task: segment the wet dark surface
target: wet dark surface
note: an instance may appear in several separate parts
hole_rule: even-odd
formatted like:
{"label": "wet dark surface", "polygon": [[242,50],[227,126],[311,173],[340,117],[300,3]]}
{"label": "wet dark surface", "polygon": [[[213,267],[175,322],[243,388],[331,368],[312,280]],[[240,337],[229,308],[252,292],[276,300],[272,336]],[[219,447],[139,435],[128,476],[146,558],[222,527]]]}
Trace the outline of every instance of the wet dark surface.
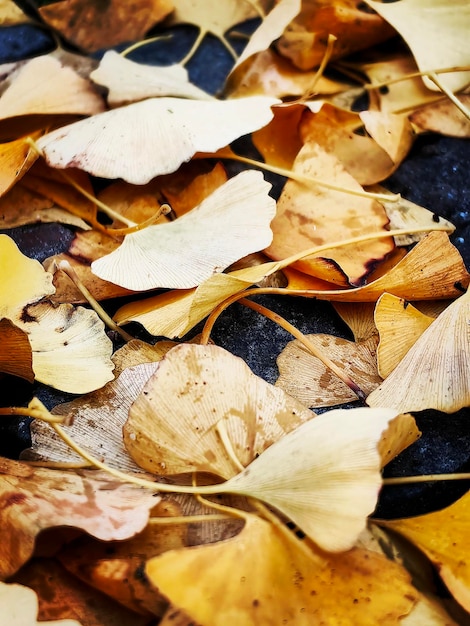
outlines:
{"label": "wet dark surface", "polygon": [[[384,186],[452,221],[458,227],[451,238],[470,267],[470,191],[468,187],[468,171],[470,159],[470,141],[431,135],[418,138],[407,160]],[[465,409],[455,414],[447,415],[430,410],[416,415],[418,425],[423,433],[422,438],[386,467],[386,474],[395,476],[470,471],[470,409]],[[241,305],[233,305],[218,319],[212,335],[214,341],[245,359],[254,372],[272,383],[277,378],[276,357],[291,338],[285,331]],[[376,515],[387,517],[413,515],[440,508],[453,501],[468,489],[468,482],[384,487]],[[325,332],[350,338],[350,333],[329,303],[291,297],[287,298],[263,296],[259,301],[282,315],[304,333]],[[73,235],[73,230],[64,226],[48,224],[24,227],[5,232],[15,239],[23,253],[39,260],[66,249]],[[222,44],[209,36],[200,51],[188,65],[191,79],[200,86],[214,93],[221,89],[231,59]],[[0,28],[0,64],[51,50],[53,40],[44,31],[30,27]],[[0,404],[4,405],[25,405],[33,395],[38,395],[49,408],[72,397],[38,384],[31,385],[18,379],[6,377],[0,381]],[[137,51],[130,57],[137,61],[163,63],[180,60],[189,49],[196,35],[195,28],[175,28],[172,39]],[[0,454],[15,459],[21,450],[28,445],[28,419],[2,418],[0,426]],[[232,43],[239,51],[243,45],[243,40],[233,38]],[[280,191],[280,184],[275,187],[274,195]],[[140,332],[135,324],[129,330]]]}

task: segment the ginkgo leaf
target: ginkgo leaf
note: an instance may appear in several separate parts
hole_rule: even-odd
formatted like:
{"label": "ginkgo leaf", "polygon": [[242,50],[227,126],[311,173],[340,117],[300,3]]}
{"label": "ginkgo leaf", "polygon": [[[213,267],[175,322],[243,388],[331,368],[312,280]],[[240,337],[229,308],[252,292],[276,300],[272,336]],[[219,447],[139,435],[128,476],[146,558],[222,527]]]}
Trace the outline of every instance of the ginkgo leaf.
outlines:
{"label": "ginkgo leaf", "polygon": [[406,114],[400,115],[369,110],[360,113],[360,117],[368,134],[381,146],[390,157],[395,167],[399,166],[407,155],[412,146],[415,134],[412,126]]}
{"label": "ginkgo leaf", "polygon": [[360,342],[369,339],[378,332],[374,322],[374,314],[375,304],[366,302],[360,303],[334,302],[333,307],[341,318],[350,328],[354,336],[355,342]]}
{"label": "ginkgo leaf", "polygon": [[113,348],[112,342],[105,333],[104,324],[95,312],[81,307],[75,308],[67,303],[56,307],[50,303],[46,302],[24,308],[22,319],[13,321],[19,328],[27,333],[32,350],[33,368],[36,380],[60,390],[72,393],[86,393],[101,387],[113,378],[111,356]]}
{"label": "ginkgo leaf", "polygon": [[273,116],[271,106],[280,102],[276,99],[265,96],[222,101],[190,100],[174,98],[153,98],[105,112],[48,133],[37,142],[51,167],[65,168],[74,166],[104,178],[121,178],[133,184],[145,184],[156,176],[174,171],[197,152],[214,152],[235,140],[267,124]]}
{"label": "ginkgo leaf", "polygon": [[[402,197],[400,197],[397,201],[390,199],[390,201],[382,200],[382,204],[390,221],[389,224],[389,229],[404,229],[427,228],[430,230],[444,230],[449,234],[455,230],[455,226],[449,221],[440,216],[436,213],[429,210]],[[426,232],[400,236],[394,238],[397,245],[407,245],[420,240],[426,236]],[[368,190],[386,195],[388,191],[380,185],[373,185]]]}
{"label": "ginkgo leaf", "polygon": [[249,41],[231,71],[231,74],[251,57],[257,53],[268,49],[272,43],[280,37],[284,30],[295,16],[301,11],[301,0],[279,0],[263,20],[258,28],[251,36]]}
{"label": "ginkgo leaf", "polygon": [[275,263],[257,266],[231,272],[214,274],[195,289],[172,291],[142,300],[129,303],[120,308],[115,314],[114,319],[118,324],[124,324],[130,321],[136,321],[142,324],[150,334],[172,338],[183,336],[210,313],[215,307],[228,297],[245,289],[275,271]]}
{"label": "ginkgo leaf", "polygon": [[217,0],[206,0],[202,3],[191,0],[172,0],[174,9],[169,19],[169,24],[192,24],[198,27],[200,31],[196,45],[209,33],[220,39],[230,51],[231,47],[224,34],[234,26],[251,18],[259,17],[262,13],[266,0],[225,0],[221,3]]}
{"label": "ginkgo leaf", "polygon": [[[470,17],[470,7],[467,0],[456,0],[452,5],[452,10],[449,10],[449,4],[444,0],[402,0],[390,3],[366,0],[367,4],[386,20],[398,31],[410,48],[420,70],[424,72],[438,69],[465,66],[469,64],[468,38],[468,25]],[[470,82],[470,71],[441,74],[439,81],[452,91],[457,91],[467,86]],[[438,89],[431,80],[424,78],[427,87],[433,90]]]}
{"label": "ginkgo leaf", "polygon": [[7,318],[13,321],[22,315],[23,306],[35,302],[53,293],[55,289],[52,284],[52,275],[46,272],[38,261],[29,258],[21,253],[13,239],[4,234],[0,234],[0,261],[1,275],[0,306],[0,318]]}
{"label": "ginkgo leaf", "polygon": [[38,600],[35,592],[27,587],[17,584],[0,582],[0,604],[2,608],[2,620],[5,625],[12,626],[82,626],[79,622],[73,619],[68,619],[37,622],[38,606]]}
{"label": "ginkgo leaf", "polygon": [[[467,138],[470,137],[470,121],[450,100],[446,100],[427,105],[420,108],[410,115],[410,122],[421,131],[430,131],[443,134],[447,136]],[[470,95],[459,95],[459,99],[465,107],[470,108]]]}
{"label": "ginkgo leaf", "polygon": [[[14,132],[15,117],[33,115],[49,116],[61,114],[94,115],[104,110],[104,103],[102,98],[93,88],[90,82],[80,76],[72,69],[61,64],[57,59],[50,55],[43,55],[30,60],[19,68],[18,72],[0,98],[0,120],[4,120],[5,134]],[[31,122],[35,128],[42,128],[48,123],[48,118],[35,117]],[[25,126],[24,120],[19,120],[20,128],[24,128],[22,134],[31,130]]]}
{"label": "ginkgo leaf", "polygon": [[23,137],[5,144],[0,144],[0,196],[2,196],[11,186],[15,184],[34,162],[38,154],[34,152]]}
{"label": "ginkgo leaf", "polygon": [[314,414],[288,395],[253,374],[244,361],[219,347],[182,344],[169,351],[130,408],[129,417],[123,429],[125,447],[140,467],[161,474],[175,474],[193,471],[205,471],[224,477],[232,476],[238,471],[215,429],[222,421],[240,464],[246,465],[271,444],[304,421],[313,418]]}
{"label": "ginkgo leaf", "polygon": [[371,406],[392,406],[401,412],[416,411],[433,408],[446,413],[451,413],[470,405],[470,376],[468,355],[470,347],[468,328],[468,320],[470,316],[470,291],[466,293],[451,304],[432,322],[380,386],[367,397],[367,403]]}
{"label": "ginkgo leaf", "polygon": [[[338,241],[362,234],[364,222],[371,230],[385,230],[388,219],[380,204],[374,199],[351,195],[317,186],[309,186],[290,179],[285,186],[278,203],[276,216],[272,222],[273,238],[272,244],[265,251],[267,255],[276,260],[288,257],[303,250],[332,241]],[[308,257],[295,263],[294,267],[308,274],[339,285],[359,285],[365,278],[373,266],[394,248],[393,240],[382,239],[378,241],[346,246]],[[314,143],[307,143],[300,151],[294,163],[294,171],[353,190],[362,191],[361,187],[343,167],[339,160]]]}
{"label": "ginkgo leaf", "polygon": [[165,18],[173,10],[173,2],[169,0],[135,0],[130,4],[124,0],[111,0],[103,3],[92,0],[62,0],[39,8],[40,15],[43,20],[75,45],[89,52],[116,45],[125,42],[140,39],[156,24]]}
{"label": "ginkgo leaf", "polygon": [[323,550],[337,552],[350,549],[365,526],[367,517],[375,508],[381,483],[379,455],[377,445],[389,422],[399,414],[394,409],[382,408],[361,408],[345,410],[337,409],[322,414],[306,422],[269,447],[244,470],[223,484],[224,491],[257,498],[273,506],[295,523]]}
{"label": "ginkgo leaf", "polygon": [[435,319],[422,313],[408,302],[390,294],[383,294],[377,302],[375,313],[375,321],[380,338],[377,350],[377,366],[381,377],[386,378],[400,362],[416,341]]}
{"label": "ginkgo leaf", "polygon": [[[276,361],[279,369],[279,376],[275,384],[307,406],[313,408],[331,406],[356,400],[357,396],[348,386],[317,357],[312,354],[298,339],[288,343],[279,355]],[[306,338],[322,352],[325,352],[336,365],[367,394],[377,387],[382,381],[377,371],[376,353],[377,339],[373,337],[359,343],[333,336],[319,333],[307,335]]]}
{"label": "ginkgo leaf", "polygon": [[393,36],[394,32],[386,22],[377,15],[364,10],[359,1],[343,0],[332,3],[326,0],[310,0],[302,5],[302,10],[294,20],[277,43],[278,50],[298,67],[304,70],[319,66],[325,54],[329,34],[334,35],[336,39],[332,54],[332,58],[336,59],[376,44]]}
{"label": "ginkgo leaf", "polygon": [[28,224],[41,223],[58,223],[71,225],[84,230],[90,229],[90,226],[80,218],[61,208],[51,200],[31,191],[19,182],[7,192],[4,196],[0,197],[0,228],[5,229],[9,229]]}
{"label": "ginkgo leaf", "polygon": [[188,71],[181,65],[175,65],[160,67],[142,64],[132,61],[112,50],[108,50],[103,56],[97,69],[90,74],[90,79],[96,83],[107,87],[109,91],[107,97],[108,104],[114,106],[137,101],[147,98],[163,96],[212,100],[213,97],[189,82]]}
{"label": "ginkgo leaf", "polygon": [[114,252],[92,263],[92,272],[101,278],[132,290],[140,291],[158,288],[189,288],[197,285],[215,273],[221,271],[240,258],[252,252],[258,251],[269,245],[272,239],[270,223],[275,213],[275,200],[267,194],[270,188],[260,172],[248,170],[227,181],[196,208],[172,222],[148,227],[126,236],[122,245]]}
{"label": "ginkgo leaf", "polygon": [[149,510],[159,502],[151,490],[122,482],[101,472],[84,470],[78,473],[32,467],[25,463],[0,458],[0,515],[2,530],[2,557],[0,561],[0,576],[4,578],[12,575],[29,559],[33,551],[35,539],[41,530],[56,526],[70,526],[79,528],[102,540],[123,539],[130,537],[143,529],[147,523]]}
{"label": "ginkgo leaf", "polygon": [[[356,302],[367,302],[376,301],[383,293],[388,292],[408,300],[432,300],[438,298],[446,299],[458,297],[469,283],[470,278],[459,252],[450,242],[448,235],[444,232],[435,231],[430,233],[424,238],[403,258],[388,272],[374,281],[362,287],[346,290],[318,289],[315,285],[309,289],[308,284],[308,277],[298,272],[291,274],[289,269],[283,270],[289,279],[288,287],[294,294],[296,290],[305,290],[304,295],[335,301]],[[302,288],[302,281],[307,280]]]}
{"label": "ginkgo leaf", "polygon": [[[128,416],[129,408],[157,367],[159,363],[148,363],[126,369],[117,379],[110,382],[100,389],[67,403],[56,406],[53,410],[53,414],[67,416],[67,423],[62,429],[80,446],[105,462],[111,467],[130,472],[137,472],[141,469],[131,459],[125,449],[122,438],[122,428]],[[83,459],[71,450],[47,424],[36,420],[31,425],[31,448],[22,452],[21,458],[25,460],[37,460],[63,463],[78,462]]]}
{"label": "ginkgo leaf", "polygon": [[295,624],[301,626],[324,623],[375,625],[384,622],[398,625],[414,605],[417,595],[405,570],[382,555],[358,547],[341,555],[328,555],[311,547],[297,545],[297,539],[287,537],[272,525],[261,519],[249,516],[241,533],[228,541],[184,550],[173,550],[149,560],[145,571],[150,581],[178,607],[192,618],[191,622],[211,626],[221,626],[225,624]]}
{"label": "ginkgo leaf", "polygon": [[2,347],[0,354],[0,372],[6,373],[24,378],[31,383],[34,381],[34,375],[32,367],[32,353],[30,344],[26,333],[15,326],[8,319],[2,319],[0,322],[0,339]]}
{"label": "ginkgo leaf", "polygon": [[468,538],[470,530],[470,493],[466,493],[463,497],[444,509],[421,516],[387,521],[380,520],[380,524],[401,534],[423,551],[434,564],[447,587],[457,601],[468,611],[470,610],[470,562],[468,556]]}

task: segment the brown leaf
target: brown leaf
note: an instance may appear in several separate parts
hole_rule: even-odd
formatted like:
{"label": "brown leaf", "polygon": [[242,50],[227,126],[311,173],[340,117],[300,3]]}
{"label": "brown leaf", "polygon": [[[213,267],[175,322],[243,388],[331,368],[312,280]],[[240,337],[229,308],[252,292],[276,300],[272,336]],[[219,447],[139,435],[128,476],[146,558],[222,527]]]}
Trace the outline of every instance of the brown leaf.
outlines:
{"label": "brown leaf", "polygon": [[[70,620],[79,620],[83,626],[148,626],[148,620],[142,617],[118,604],[97,590],[79,580],[65,569],[57,560],[50,558],[33,558],[10,580],[32,588],[38,596],[39,606],[38,615],[39,621],[38,626],[67,626]],[[42,620],[68,620],[59,622]],[[26,626],[30,626],[32,622],[27,622]]]}
{"label": "brown leaf", "polygon": [[102,540],[123,539],[134,535],[145,527],[148,517],[148,511],[159,502],[150,490],[119,482],[106,474],[83,470],[78,473],[31,467],[24,463],[0,458],[0,514],[2,529],[0,576],[4,578],[12,575],[29,559],[33,551],[35,538],[41,530],[54,526],[75,526]]}
{"label": "brown leaf", "polygon": [[[366,224],[368,229],[375,231],[385,230],[388,219],[381,205],[375,200],[317,186],[309,186],[290,179],[286,184],[278,202],[276,216],[272,222],[273,242],[265,251],[272,259],[279,260],[315,246],[324,244],[330,241],[339,241],[361,235]],[[316,254],[295,263],[294,267],[317,278],[341,285],[359,285],[375,265],[394,248],[393,239],[376,241],[347,246]],[[353,191],[362,191],[361,187],[334,156],[326,152],[318,145],[310,143],[303,146],[294,163],[294,171]]]}
{"label": "brown leaf", "polygon": [[[357,396],[354,392],[302,344],[298,340],[290,341],[277,358],[277,363],[279,370],[279,377],[275,384],[289,394],[307,406],[312,408],[332,406],[356,400]],[[367,394],[377,387],[382,380],[378,374],[376,356],[377,338],[373,337],[362,342],[358,343],[330,335],[322,334],[309,334],[306,338],[323,352],[340,368]]]}
{"label": "brown leaf", "polygon": [[92,52],[107,47],[111,47],[124,42],[141,39],[154,25],[164,19],[173,10],[173,3],[169,0],[135,0],[130,4],[124,0],[112,0],[102,3],[91,0],[64,0],[40,7],[39,12],[43,20],[59,32],[72,43],[88,52]]}

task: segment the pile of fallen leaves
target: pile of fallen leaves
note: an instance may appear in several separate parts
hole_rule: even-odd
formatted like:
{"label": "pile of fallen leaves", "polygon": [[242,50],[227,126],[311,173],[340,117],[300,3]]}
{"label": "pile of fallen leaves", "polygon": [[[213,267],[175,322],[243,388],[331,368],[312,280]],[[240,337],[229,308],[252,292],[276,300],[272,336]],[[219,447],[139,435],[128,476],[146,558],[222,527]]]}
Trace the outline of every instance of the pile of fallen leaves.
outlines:
{"label": "pile of fallen leaves", "polygon": [[[458,251],[448,240],[455,227],[443,218],[380,186],[404,161],[418,135],[429,131],[462,138],[470,136],[468,35],[470,8],[465,0],[399,0],[393,3],[313,0],[212,0],[60,1],[39,8],[34,19],[6,0],[0,3],[1,25],[39,21],[81,52],[72,54],[61,47],[48,54],[2,67],[0,105],[0,229],[41,222],[65,223],[77,231],[69,249],[41,263],[25,256],[7,234],[0,235],[0,372],[78,396],[49,410],[35,397],[27,407],[5,407],[0,414],[32,416],[32,446],[19,461],[0,458],[1,624],[125,625],[382,624],[456,625],[470,611],[469,494],[446,509],[418,517],[391,521],[371,519],[383,483],[381,469],[421,436],[411,412],[432,408],[449,414],[470,405],[468,272]],[[255,375],[241,359],[211,342],[211,330],[221,312],[236,300],[278,323],[295,337],[278,357],[279,377],[274,386]],[[325,334],[306,335],[255,301],[263,293],[329,300],[354,334],[354,342]],[[216,96],[191,83],[185,66],[208,33],[219,38],[235,60],[222,92]],[[198,26],[199,36],[181,63],[163,66],[141,64],[129,58],[155,26],[161,36],[183,22]],[[239,58],[230,43],[239,25],[249,20],[256,25]],[[131,322],[140,324],[156,342],[134,339],[124,328]],[[262,172],[286,178],[277,199]],[[241,153],[238,138],[249,136],[260,159]],[[127,297],[111,319],[105,311],[108,298]],[[432,564],[453,600],[438,594]],[[361,400],[362,408],[313,411]],[[202,332],[187,342],[186,335],[205,320]],[[230,175],[230,162],[243,163],[239,174]],[[118,351],[109,337],[121,337]]]}

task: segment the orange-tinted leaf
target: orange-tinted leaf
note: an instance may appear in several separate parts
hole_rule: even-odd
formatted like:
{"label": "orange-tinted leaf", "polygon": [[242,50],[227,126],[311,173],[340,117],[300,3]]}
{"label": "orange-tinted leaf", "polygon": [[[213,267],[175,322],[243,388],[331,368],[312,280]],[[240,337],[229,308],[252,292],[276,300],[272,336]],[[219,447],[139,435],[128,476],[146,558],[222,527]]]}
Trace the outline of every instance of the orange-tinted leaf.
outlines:
{"label": "orange-tinted leaf", "polygon": [[290,540],[277,529],[263,520],[250,516],[242,532],[230,540],[212,545],[168,552],[149,561],[145,572],[155,586],[196,622],[208,626],[221,626],[225,624],[267,624],[290,623],[302,626],[324,623],[360,624],[366,626],[375,626],[385,620],[390,624],[399,624],[401,617],[410,611],[416,599],[416,594],[404,569],[376,553],[357,548],[339,555],[327,555],[308,546],[304,550],[293,536]]}
{"label": "orange-tinted leaf", "polygon": [[171,11],[173,7],[171,0],[136,0],[131,5],[125,0],[112,0],[102,3],[91,0],[64,0],[40,7],[39,11],[42,19],[78,47],[91,52],[107,47],[111,47],[121,43],[142,38],[154,25],[164,19]]}
{"label": "orange-tinted leaf", "polygon": [[2,319],[0,322],[0,339],[2,347],[0,354],[0,372],[18,376],[27,380],[32,383],[34,379],[34,375],[32,367],[32,356],[31,347],[27,336],[25,332],[15,326],[8,319]]}

